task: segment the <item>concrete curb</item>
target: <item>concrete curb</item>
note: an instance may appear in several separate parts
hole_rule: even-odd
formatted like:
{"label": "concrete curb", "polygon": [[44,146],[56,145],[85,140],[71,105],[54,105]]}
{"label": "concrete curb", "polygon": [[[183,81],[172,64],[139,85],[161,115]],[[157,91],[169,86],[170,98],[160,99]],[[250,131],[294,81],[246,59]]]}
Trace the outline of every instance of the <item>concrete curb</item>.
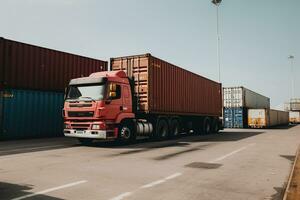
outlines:
{"label": "concrete curb", "polygon": [[285,191],[284,195],[283,200],[287,200],[288,195],[290,186],[293,176],[296,164],[298,159],[300,159],[299,156],[300,146],[298,146],[295,159],[293,164],[292,169],[290,173],[287,185]]}

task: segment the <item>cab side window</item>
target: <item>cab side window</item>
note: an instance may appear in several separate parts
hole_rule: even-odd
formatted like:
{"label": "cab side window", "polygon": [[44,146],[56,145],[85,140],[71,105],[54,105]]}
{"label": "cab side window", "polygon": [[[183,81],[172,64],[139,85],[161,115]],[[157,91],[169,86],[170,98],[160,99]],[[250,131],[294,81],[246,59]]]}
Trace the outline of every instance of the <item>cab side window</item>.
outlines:
{"label": "cab side window", "polygon": [[117,84],[116,87],[116,96],[112,99],[120,99],[121,97],[121,86]]}

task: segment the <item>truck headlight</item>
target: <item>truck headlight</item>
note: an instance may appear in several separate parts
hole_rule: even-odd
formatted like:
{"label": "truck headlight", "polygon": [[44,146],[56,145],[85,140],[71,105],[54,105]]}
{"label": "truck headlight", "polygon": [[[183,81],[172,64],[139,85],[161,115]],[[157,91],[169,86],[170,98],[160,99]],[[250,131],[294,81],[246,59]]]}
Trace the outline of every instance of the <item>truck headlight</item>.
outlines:
{"label": "truck headlight", "polygon": [[64,128],[67,129],[71,129],[71,125],[68,124],[64,124]]}
{"label": "truck headlight", "polygon": [[100,129],[100,125],[96,124],[94,124],[93,126],[92,124],[92,129],[96,129],[99,130]]}

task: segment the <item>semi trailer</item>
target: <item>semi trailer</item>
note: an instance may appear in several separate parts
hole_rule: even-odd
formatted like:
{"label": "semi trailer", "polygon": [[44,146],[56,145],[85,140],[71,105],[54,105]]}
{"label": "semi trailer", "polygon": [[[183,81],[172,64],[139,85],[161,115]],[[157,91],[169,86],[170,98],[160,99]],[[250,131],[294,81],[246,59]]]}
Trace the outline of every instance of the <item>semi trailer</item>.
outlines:
{"label": "semi trailer", "polygon": [[186,133],[193,132],[206,134],[218,131],[223,128],[222,107],[222,88],[221,84],[191,72],[148,54],[111,58],[110,63],[110,71],[93,73],[87,77],[83,77],[70,80],[69,86],[66,90],[65,100],[63,112],[64,120],[64,135],[68,137],[77,137],[81,143],[89,143],[96,139],[105,140],[117,139],[128,142],[134,140],[138,137],[149,137],[159,139],[165,139],[175,137],[184,132]]}

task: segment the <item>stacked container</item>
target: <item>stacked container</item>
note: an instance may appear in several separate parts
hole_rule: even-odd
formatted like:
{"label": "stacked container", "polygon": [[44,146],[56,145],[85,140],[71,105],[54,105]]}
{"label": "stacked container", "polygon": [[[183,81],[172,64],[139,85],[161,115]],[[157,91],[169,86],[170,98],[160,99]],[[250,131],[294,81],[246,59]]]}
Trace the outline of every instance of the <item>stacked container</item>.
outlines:
{"label": "stacked container", "polygon": [[63,123],[61,113],[63,107],[64,95],[64,90],[70,79],[82,76],[87,76],[94,72],[107,70],[107,62],[54,50],[49,49],[0,38],[0,140],[5,139],[13,139],[52,136],[58,136],[62,134]]}
{"label": "stacked container", "polygon": [[289,111],[289,122],[293,124],[299,124],[300,122],[300,111]]}
{"label": "stacked container", "polygon": [[253,108],[265,108],[269,109],[270,107],[270,100],[269,98],[252,91],[244,87],[224,87],[223,90],[224,112],[224,127],[227,128],[244,128],[248,127],[248,109]]}
{"label": "stacked container", "polygon": [[290,110],[293,111],[300,111],[300,98],[294,98],[290,100]]}
{"label": "stacked container", "polygon": [[285,111],[282,111],[270,109],[249,109],[248,112],[248,123],[249,127],[254,128],[265,128],[282,125],[288,125],[289,123],[289,113]]}
{"label": "stacked container", "polygon": [[289,115],[290,123],[295,124],[296,124],[300,123],[300,98],[291,98],[289,102],[284,104],[284,107],[285,111],[289,111]]}

